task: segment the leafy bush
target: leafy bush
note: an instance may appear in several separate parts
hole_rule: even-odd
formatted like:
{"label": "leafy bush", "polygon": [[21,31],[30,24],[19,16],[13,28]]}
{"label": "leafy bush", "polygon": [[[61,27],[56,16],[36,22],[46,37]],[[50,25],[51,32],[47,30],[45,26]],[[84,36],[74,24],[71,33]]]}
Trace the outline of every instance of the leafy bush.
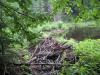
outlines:
{"label": "leafy bush", "polygon": [[[96,40],[92,40],[88,39],[90,40],[81,41],[76,47],[75,54],[76,52],[76,54],[79,58],[79,60],[74,64],[69,64],[72,66],[67,67],[69,66],[66,67],[66,66],[62,68],[61,73],[61,75],[99,75],[100,73],[100,39]],[[64,64],[68,64],[67,62]]]}

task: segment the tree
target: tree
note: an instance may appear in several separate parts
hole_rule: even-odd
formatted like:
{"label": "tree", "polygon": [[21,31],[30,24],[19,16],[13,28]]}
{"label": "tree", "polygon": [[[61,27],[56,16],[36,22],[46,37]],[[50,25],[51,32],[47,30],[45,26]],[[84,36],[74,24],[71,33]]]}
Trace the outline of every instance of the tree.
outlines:
{"label": "tree", "polygon": [[54,12],[61,11],[65,11],[66,13],[66,14],[70,15],[70,18],[72,16],[75,21],[81,21],[94,20],[95,19],[96,20],[100,19],[99,11],[100,12],[99,8],[100,6],[99,7],[100,1],[98,0],[55,0],[53,1],[52,1],[54,5]]}
{"label": "tree", "polygon": [[[33,27],[33,29],[38,25],[36,24],[40,24],[40,22],[43,23],[43,22],[46,18],[45,17],[40,15],[34,14],[33,13],[31,6],[31,0],[0,0],[0,61],[1,59],[0,64],[0,66],[2,70],[3,74],[2,72],[0,75],[4,75],[5,73],[5,69],[6,65],[4,64],[9,63],[15,63],[15,59],[16,60],[18,59],[14,57],[16,57],[16,53],[14,49],[13,51],[14,47],[14,45],[18,44],[22,46],[22,48],[24,44],[24,40],[27,40],[28,44],[29,43],[33,42],[36,43],[38,38],[39,38],[40,34],[38,31],[36,31],[32,30]],[[1,65],[2,64],[4,65]]]}

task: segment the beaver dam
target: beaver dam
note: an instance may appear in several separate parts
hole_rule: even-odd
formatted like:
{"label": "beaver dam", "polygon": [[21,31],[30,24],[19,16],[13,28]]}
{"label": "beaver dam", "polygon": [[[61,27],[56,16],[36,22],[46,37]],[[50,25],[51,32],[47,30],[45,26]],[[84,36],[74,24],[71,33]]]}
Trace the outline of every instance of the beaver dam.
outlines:
{"label": "beaver dam", "polygon": [[29,64],[31,64],[30,68],[31,66],[31,69],[32,75],[59,75],[59,72],[63,66],[68,66],[67,64],[63,65],[64,60],[65,61],[68,61],[70,63],[75,63],[76,59],[76,57],[73,52],[72,46],[62,44],[56,41],[51,37],[44,39],[35,47],[36,48],[30,47],[30,49],[29,49],[31,54],[31,58]]}

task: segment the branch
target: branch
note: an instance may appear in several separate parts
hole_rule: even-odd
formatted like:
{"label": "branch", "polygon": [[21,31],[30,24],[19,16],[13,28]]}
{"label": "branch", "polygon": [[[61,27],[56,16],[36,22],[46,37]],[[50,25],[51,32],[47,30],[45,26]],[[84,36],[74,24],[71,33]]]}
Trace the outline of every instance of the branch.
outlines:
{"label": "branch", "polygon": [[[66,66],[70,66],[72,64],[68,64],[56,63],[31,63],[33,64],[25,63],[18,63],[20,64],[14,63],[5,63],[5,65],[11,65],[20,66],[25,65],[26,66],[39,65],[51,65],[56,66],[54,65]],[[0,65],[2,65],[1,63]]]}
{"label": "branch", "polygon": [[1,6],[9,10],[9,9],[14,11],[21,15],[26,16],[32,19],[32,20],[36,20],[36,19],[32,17],[27,14],[22,13],[18,11],[17,10],[12,8],[5,5],[4,3],[0,2],[0,6]]}

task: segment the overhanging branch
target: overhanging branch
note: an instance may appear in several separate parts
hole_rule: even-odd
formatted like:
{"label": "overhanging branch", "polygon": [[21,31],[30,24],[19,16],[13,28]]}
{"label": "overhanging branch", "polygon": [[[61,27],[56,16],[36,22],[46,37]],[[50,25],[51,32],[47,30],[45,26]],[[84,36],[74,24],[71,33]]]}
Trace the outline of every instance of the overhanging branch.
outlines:
{"label": "overhanging branch", "polygon": [[9,10],[12,10],[16,12],[21,15],[26,16],[32,19],[33,20],[37,20],[31,16],[30,16],[27,14],[22,13],[18,11],[17,10],[12,8],[5,5],[4,3],[0,2],[0,6],[1,6]]}

